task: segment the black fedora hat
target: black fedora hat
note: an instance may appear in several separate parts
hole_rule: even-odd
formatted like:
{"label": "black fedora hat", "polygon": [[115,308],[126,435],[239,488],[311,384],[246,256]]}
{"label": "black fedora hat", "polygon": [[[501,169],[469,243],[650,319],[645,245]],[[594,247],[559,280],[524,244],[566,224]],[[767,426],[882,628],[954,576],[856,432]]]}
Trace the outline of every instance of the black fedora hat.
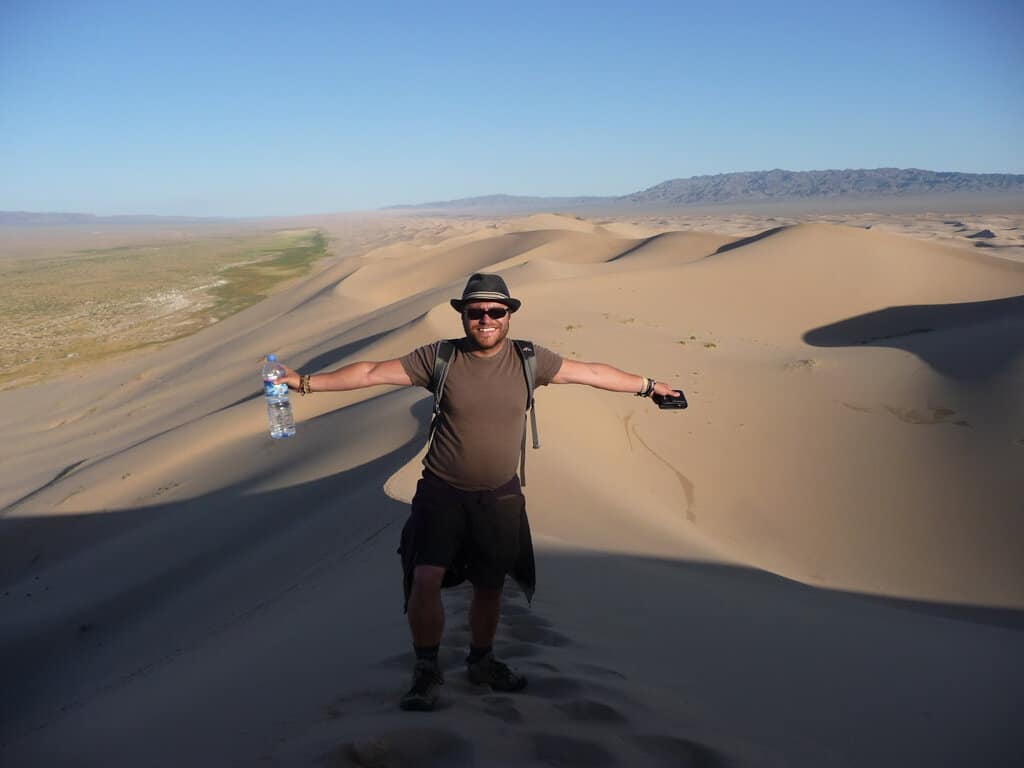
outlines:
{"label": "black fedora hat", "polygon": [[451,299],[451,305],[457,311],[461,312],[466,304],[474,302],[482,302],[487,301],[504,304],[513,313],[521,307],[521,301],[511,297],[505,282],[501,276],[495,274],[475,273],[468,279],[461,299]]}

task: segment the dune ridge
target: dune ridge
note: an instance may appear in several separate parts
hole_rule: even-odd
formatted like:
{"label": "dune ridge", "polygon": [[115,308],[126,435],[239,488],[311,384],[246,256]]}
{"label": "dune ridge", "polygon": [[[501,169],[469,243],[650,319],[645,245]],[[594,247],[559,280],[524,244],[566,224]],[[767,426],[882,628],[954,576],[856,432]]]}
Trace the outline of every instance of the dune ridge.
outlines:
{"label": "dune ridge", "polygon": [[[433,225],[404,240],[348,254],[248,310],[167,347],[32,387],[0,393],[7,442],[0,449],[0,647],[9,693],[0,717],[0,752],[20,765],[119,760],[163,764],[198,757],[212,764],[457,765],[726,765],[957,764],[968,755],[999,761],[1022,750],[1004,727],[1024,681],[1018,642],[1024,608],[1020,521],[1024,453],[1024,264],[978,249],[833,223],[780,224],[753,233],[688,231],[542,215],[517,220]],[[447,301],[459,293],[469,271],[499,270],[524,303],[512,331],[572,358],[603,361],[682,386],[692,403],[688,412],[665,413],[636,398],[575,387],[546,387],[537,397],[544,448],[529,453],[527,491],[542,573],[534,606],[511,590],[498,650],[522,663],[536,683],[526,699],[479,695],[457,681],[445,687],[450,706],[432,720],[404,720],[393,707],[409,665],[394,549],[416,478],[430,410],[425,391],[378,389],[293,398],[299,435],[283,443],[268,440],[256,372],[266,351],[309,373],[361,359],[387,359],[462,330]],[[457,589],[448,602],[451,630],[442,654],[452,679],[458,676],[467,593]],[[149,735],[174,733],[177,747],[154,756]],[[113,736],[132,723],[137,736]]]}

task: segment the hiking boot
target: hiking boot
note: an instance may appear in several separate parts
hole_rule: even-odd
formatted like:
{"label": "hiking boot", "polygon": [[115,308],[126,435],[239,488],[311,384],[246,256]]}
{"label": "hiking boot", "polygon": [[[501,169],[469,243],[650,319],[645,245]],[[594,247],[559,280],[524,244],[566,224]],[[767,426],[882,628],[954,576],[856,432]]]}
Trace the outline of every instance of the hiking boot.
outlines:
{"label": "hiking boot", "polygon": [[489,685],[493,691],[510,692],[519,691],[526,687],[527,681],[525,676],[513,671],[504,663],[496,659],[492,653],[488,653],[476,662],[467,664],[469,678],[473,683]]}
{"label": "hiking boot", "polygon": [[443,683],[443,678],[441,670],[437,661],[421,659],[416,662],[414,669],[412,685],[408,692],[403,696],[400,702],[401,709],[412,711],[431,711],[436,707],[439,697],[440,687]]}

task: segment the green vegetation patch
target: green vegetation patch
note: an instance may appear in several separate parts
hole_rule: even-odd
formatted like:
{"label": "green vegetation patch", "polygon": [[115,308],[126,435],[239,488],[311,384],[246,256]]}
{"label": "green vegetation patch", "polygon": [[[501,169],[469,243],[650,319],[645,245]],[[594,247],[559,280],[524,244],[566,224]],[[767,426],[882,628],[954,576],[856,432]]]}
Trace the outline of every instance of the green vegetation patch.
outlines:
{"label": "green vegetation patch", "polygon": [[260,301],[283,282],[304,275],[327,251],[327,240],[319,230],[285,230],[84,250],[50,256],[0,262],[0,388],[7,388],[63,372],[68,368],[130,350],[186,336]]}
{"label": "green vegetation patch", "polygon": [[209,313],[217,319],[223,319],[265,298],[278,283],[305,274],[313,263],[326,254],[327,240],[320,231],[312,231],[286,244],[284,248],[272,246],[264,250],[259,260],[227,267],[220,272],[221,281],[213,287],[211,292],[215,302]]}

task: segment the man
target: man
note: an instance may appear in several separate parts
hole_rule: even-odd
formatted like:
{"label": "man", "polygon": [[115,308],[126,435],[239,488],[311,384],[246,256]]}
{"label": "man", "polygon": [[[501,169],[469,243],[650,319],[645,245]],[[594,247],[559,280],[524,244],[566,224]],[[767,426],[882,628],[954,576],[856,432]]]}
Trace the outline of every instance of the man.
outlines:
{"label": "man", "polygon": [[[404,710],[433,710],[444,680],[437,658],[445,620],[440,590],[467,577],[474,589],[469,614],[471,644],[466,663],[470,680],[509,693],[526,687],[526,678],[495,658],[492,648],[500,613],[501,592],[506,574],[513,574],[532,595],[533,555],[524,501],[516,471],[524,434],[527,391],[524,363],[509,338],[510,316],[521,307],[498,274],[472,274],[460,298],[450,302],[461,315],[465,337],[456,342],[436,423],[401,542],[408,619],[416,657],[412,686],[400,702]],[[381,362],[356,362],[326,373],[302,376],[286,367],[288,386],[303,393],[348,390],[382,384],[430,387],[437,346],[422,346],[402,358]],[[615,392],[665,396],[679,394],[668,385],[603,364],[568,360],[543,347],[535,346],[535,385],[580,383]]]}

